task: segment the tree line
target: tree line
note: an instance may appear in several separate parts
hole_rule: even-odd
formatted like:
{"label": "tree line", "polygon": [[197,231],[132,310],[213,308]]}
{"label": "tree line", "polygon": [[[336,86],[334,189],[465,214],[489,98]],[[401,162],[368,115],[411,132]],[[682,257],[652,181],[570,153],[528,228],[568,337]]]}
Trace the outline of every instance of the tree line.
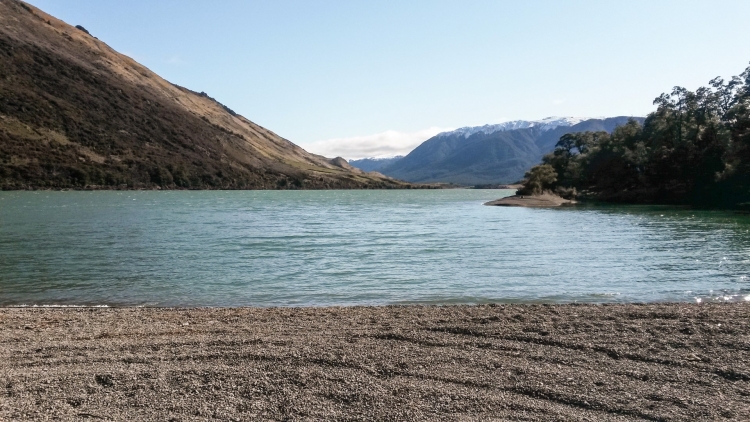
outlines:
{"label": "tree line", "polygon": [[718,77],[710,81],[708,87],[702,87],[693,92],[679,86],[655,99],[656,111],[650,113],[642,124],[632,120],[611,132],[584,132],[567,134],[561,137],[553,152],[543,157],[543,162],[526,173],[524,183],[518,194],[537,194],[549,190],[567,198],[592,199],[612,202],[678,204],[712,207],[750,207],[750,66],[742,74],[727,81]]}

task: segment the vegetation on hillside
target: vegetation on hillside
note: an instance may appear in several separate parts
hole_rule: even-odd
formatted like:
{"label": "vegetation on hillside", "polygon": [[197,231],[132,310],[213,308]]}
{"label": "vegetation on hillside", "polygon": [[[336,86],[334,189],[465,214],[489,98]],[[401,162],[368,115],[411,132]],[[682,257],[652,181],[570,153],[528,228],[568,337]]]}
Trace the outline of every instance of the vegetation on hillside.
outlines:
{"label": "vegetation on hillside", "polygon": [[702,87],[693,92],[681,87],[675,87],[670,94],[663,94],[654,100],[657,110],[648,115],[643,124],[633,120],[609,133],[605,132],[584,132],[567,134],[561,137],[554,151],[543,158],[543,162],[526,173],[524,185],[518,194],[533,194],[551,190],[566,198],[579,197],[615,202],[678,204],[718,207],[750,207],[750,66],[742,74],[726,81],[718,77],[710,81],[708,87]]}
{"label": "vegetation on hillside", "polygon": [[14,0],[2,0],[0,4],[0,189],[315,189],[338,188],[404,188],[410,185],[383,177],[362,172],[305,151],[287,140],[239,115],[204,92],[199,93],[169,83],[154,73],[93,37],[82,27],[73,27],[25,3]]}

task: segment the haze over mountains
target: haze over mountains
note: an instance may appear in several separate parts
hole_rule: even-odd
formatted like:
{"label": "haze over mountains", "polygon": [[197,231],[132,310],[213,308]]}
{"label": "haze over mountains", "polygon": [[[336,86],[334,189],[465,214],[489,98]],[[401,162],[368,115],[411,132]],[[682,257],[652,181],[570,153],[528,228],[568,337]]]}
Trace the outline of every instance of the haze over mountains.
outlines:
{"label": "haze over mountains", "polygon": [[0,189],[57,188],[149,188],[251,189],[404,187],[402,183],[374,174],[368,174],[348,166],[344,160],[331,160],[308,152],[289,141],[237,114],[208,95],[171,84],[130,58],[118,53],[80,27],[73,27],[21,1],[1,0],[0,5]]}
{"label": "haze over mountains", "polygon": [[382,158],[366,158],[354,160],[350,160],[349,163],[352,166],[368,172],[373,171],[380,172],[382,169],[387,167],[404,158],[401,154],[397,156]]}
{"label": "haze over mountains", "polygon": [[[552,151],[561,136],[567,133],[587,131],[612,131],[617,126],[625,124],[630,117],[623,116],[610,118],[591,118],[553,117],[532,121],[519,120],[499,124],[460,128],[453,131],[441,133],[429,139],[401,159],[354,160],[350,163],[356,167],[360,165],[398,179],[419,183],[438,182],[471,185],[510,183],[520,180],[528,169],[540,162],[542,156]],[[383,162],[382,166],[372,165]],[[636,117],[639,122],[644,120]]]}

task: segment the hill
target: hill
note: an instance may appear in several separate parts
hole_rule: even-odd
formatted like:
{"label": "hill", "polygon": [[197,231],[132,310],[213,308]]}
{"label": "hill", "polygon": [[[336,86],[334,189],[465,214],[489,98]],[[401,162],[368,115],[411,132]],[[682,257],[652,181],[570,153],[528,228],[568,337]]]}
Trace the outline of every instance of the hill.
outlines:
{"label": "hill", "polygon": [[585,131],[612,131],[615,127],[626,123],[629,117],[616,117],[600,119],[551,118],[538,121],[517,121],[500,124],[463,128],[439,134],[427,140],[402,159],[377,171],[392,177],[413,182],[440,182],[473,185],[501,183],[510,183],[520,180],[528,169],[540,161],[543,156],[553,150],[560,137],[567,133]]}
{"label": "hill", "polygon": [[16,0],[0,0],[0,189],[56,188],[155,188],[246,189],[307,188],[372,188],[405,187],[403,183],[343,165],[344,160],[332,160],[309,153],[289,141],[237,114],[205,93],[199,93],[170,83],[128,57],[118,53],[80,27],[73,27],[23,2]]}

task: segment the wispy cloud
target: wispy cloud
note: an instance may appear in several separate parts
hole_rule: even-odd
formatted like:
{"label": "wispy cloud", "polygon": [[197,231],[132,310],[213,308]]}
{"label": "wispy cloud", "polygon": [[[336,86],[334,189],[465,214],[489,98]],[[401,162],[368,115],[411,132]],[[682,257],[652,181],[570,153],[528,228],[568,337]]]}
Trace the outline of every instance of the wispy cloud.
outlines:
{"label": "wispy cloud", "polygon": [[452,128],[432,127],[414,132],[402,132],[391,130],[376,134],[344,138],[336,138],[300,145],[310,152],[329,157],[341,156],[349,160],[371,157],[389,157],[407,154],[426,140],[442,132],[452,130]]}
{"label": "wispy cloud", "polygon": [[167,61],[166,59],[166,63],[173,65],[182,65],[186,63],[181,57],[177,55],[172,55]]}

